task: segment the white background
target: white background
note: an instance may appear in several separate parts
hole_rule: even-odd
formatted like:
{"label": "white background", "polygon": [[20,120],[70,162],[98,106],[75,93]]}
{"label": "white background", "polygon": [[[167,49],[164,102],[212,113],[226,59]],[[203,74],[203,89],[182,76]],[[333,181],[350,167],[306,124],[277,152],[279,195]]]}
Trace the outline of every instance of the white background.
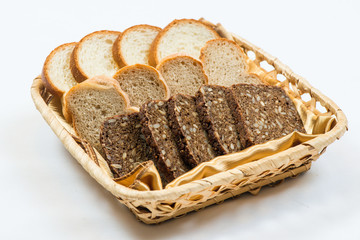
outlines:
{"label": "white background", "polygon": [[[360,39],[360,6],[358,1],[301,1],[297,2],[283,1],[187,1],[89,1],[77,2],[73,0],[53,1],[7,1],[7,5],[0,7],[1,38],[0,51],[1,80],[0,189],[0,239],[360,239],[360,158],[359,127],[360,123],[359,106],[360,75],[359,71]],[[138,222],[131,213],[87,174],[65,149],[35,108],[30,96],[30,88],[33,78],[40,73],[44,60],[51,50],[63,43],[77,41],[92,31],[105,29],[122,31],[133,25],[144,23],[163,27],[176,18],[195,18],[204,17],[213,22],[220,22],[230,31],[238,34],[275,56],[297,73],[305,77],[310,83],[332,99],[342,108],[349,120],[349,131],[339,140],[329,146],[327,152],[316,161],[309,172],[295,179],[289,180],[277,187],[263,189],[256,197],[248,194],[176,220],[172,220],[160,225],[150,226]]]}

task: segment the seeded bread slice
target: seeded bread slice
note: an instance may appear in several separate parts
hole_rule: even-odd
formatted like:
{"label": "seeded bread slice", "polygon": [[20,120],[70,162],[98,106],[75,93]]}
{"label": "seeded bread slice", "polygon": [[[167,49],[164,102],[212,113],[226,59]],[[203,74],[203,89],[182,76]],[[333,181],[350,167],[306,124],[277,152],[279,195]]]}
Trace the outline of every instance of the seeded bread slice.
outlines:
{"label": "seeded bread slice", "polygon": [[136,113],[118,115],[107,119],[101,126],[100,135],[100,141],[108,163],[113,173],[115,178],[123,176],[129,173],[140,164],[153,159],[153,155],[151,149],[146,143],[144,135],[142,134],[139,113],[135,112]]}
{"label": "seeded bread slice", "polygon": [[70,59],[72,52],[75,47],[77,43],[73,42],[74,43],[67,43],[59,46],[52,51],[47,57],[44,64],[42,72],[42,80],[47,89],[53,94],[60,97],[71,88],[77,84],[77,83],[71,72],[70,65]]}
{"label": "seeded bread slice", "polygon": [[87,35],[81,39],[73,51],[70,64],[72,73],[74,77],[77,82],[81,82],[89,78],[100,75],[111,77],[117,72],[119,68],[118,64],[114,61],[112,50],[113,44],[117,38],[121,33],[116,31],[110,31],[104,30],[102,31],[97,31]]}
{"label": "seeded bread slice", "polygon": [[292,101],[282,88],[274,86],[243,84],[236,84],[231,87],[232,93],[229,98],[234,118],[237,119],[237,127],[242,145],[246,147],[256,144],[263,143],[283,136],[293,132],[294,131],[305,132],[301,119]]}
{"label": "seeded bread slice", "polygon": [[146,138],[147,143],[151,146],[155,154],[156,158],[155,162],[160,172],[164,174],[165,179],[169,182],[178,177],[186,172],[190,169],[182,160],[175,139],[169,126],[168,118],[167,113],[168,106],[166,101],[151,101],[141,106],[140,113],[142,125],[142,130]]}
{"label": "seeded bread slice", "polygon": [[217,155],[214,151],[209,141],[207,133],[202,127],[199,116],[196,110],[196,106],[194,97],[180,94],[173,96],[169,99],[168,108],[169,122],[174,135],[183,158],[189,166],[194,167],[203,162],[213,159]]}
{"label": "seeded bread slice", "polygon": [[194,96],[197,91],[201,85],[208,83],[208,79],[203,69],[201,62],[188,55],[183,55],[175,54],[177,55],[172,55],[162,60],[157,67],[158,70],[164,78],[168,85],[172,94],[172,95],[179,94],[183,94],[190,95]]}
{"label": "seeded bread slice", "polygon": [[200,58],[203,64],[205,72],[209,79],[209,84],[221,85],[229,87],[233,84],[242,83],[248,83],[261,84],[261,81],[259,82],[255,79],[243,77],[247,74],[248,66],[246,62],[246,57],[243,51],[238,44],[233,41],[223,38],[208,41],[205,46],[201,49],[201,53]]}
{"label": "seeded bread slice", "polygon": [[151,45],[153,41],[158,34],[161,30],[161,28],[149,25],[142,24],[144,25],[136,25],[131,27],[127,29],[118,37],[114,43],[113,48],[113,55],[115,59],[119,66],[124,66],[128,65],[141,64],[150,65],[149,60],[149,54]]}
{"label": "seeded bread slice", "polygon": [[153,43],[151,47],[150,54],[150,61],[151,65],[156,66],[164,58],[170,55],[178,53],[182,53],[187,54],[197,59],[199,58],[200,54],[200,49],[204,46],[206,42],[212,39],[219,38],[218,33],[208,26],[200,21],[192,19],[181,19],[179,20],[174,20],[169,24],[158,34]]}
{"label": "seeded bread slice", "polygon": [[239,151],[243,149],[241,145],[239,136],[236,130],[235,120],[232,116],[232,110],[227,101],[228,96],[231,94],[231,90],[226,87],[215,85],[203,85],[196,95],[196,101],[197,109],[202,125],[207,132],[210,140],[215,150],[216,148],[222,155]]}
{"label": "seeded bread slice", "polygon": [[68,122],[72,122],[74,129],[79,136],[87,141],[102,154],[103,154],[99,138],[100,138],[100,127],[106,118],[116,115],[122,114],[126,112],[129,106],[129,101],[127,95],[121,89],[117,81],[111,78],[103,76],[99,76],[87,80],[81,83],[76,85],[65,94],[63,100],[63,112],[65,117]]}
{"label": "seeded bread slice", "polygon": [[139,107],[146,102],[150,100],[157,100],[168,99],[170,95],[170,92],[167,84],[157,70],[153,67],[141,64],[134,64],[136,65],[127,66],[122,68],[114,75],[114,79],[118,81],[122,89],[129,95],[130,101],[131,106]]}

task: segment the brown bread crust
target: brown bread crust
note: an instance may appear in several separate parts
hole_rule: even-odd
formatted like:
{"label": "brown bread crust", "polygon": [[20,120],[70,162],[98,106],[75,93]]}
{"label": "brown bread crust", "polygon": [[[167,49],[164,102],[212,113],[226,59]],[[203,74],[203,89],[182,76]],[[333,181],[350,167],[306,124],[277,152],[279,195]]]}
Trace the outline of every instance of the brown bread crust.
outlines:
{"label": "brown bread crust", "polygon": [[102,30],[101,31],[97,31],[89,34],[82,38],[78,43],[74,49],[71,56],[70,63],[71,71],[76,81],[79,82],[79,83],[84,81],[90,77],[94,77],[92,76],[88,76],[84,73],[79,64],[79,58],[78,54],[79,50],[82,46],[83,42],[97,34],[104,34],[102,33],[109,34],[121,34],[121,32],[116,31]]}
{"label": "brown bread crust", "polygon": [[170,23],[163,29],[162,29],[154,40],[151,46],[149,54],[149,61],[150,65],[155,66],[159,63],[161,59],[158,58],[157,53],[158,44],[161,39],[168,30],[181,22],[189,22],[195,24],[203,25],[204,27],[208,28],[209,31],[213,32],[213,34],[219,38],[220,38],[219,34],[212,28],[209,26],[200,21],[193,19],[178,19],[174,20]]}
{"label": "brown bread crust", "polygon": [[71,42],[73,43],[69,43],[63,44],[57,47],[48,55],[46,59],[42,70],[41,77],[43,83],[47,90],[48,90],[54,95],[61,97],[61,96],[65,93],[57,87],[52,81],[49,75],[48,70],[48,65],[55,54],[63,48],[71,45],[75,45],[78,43],[76,42]]}
{"label": "brown bread crust", "polygon": [[118,36],[118,38],[114,41],[112,52],[113,50],[113,56],[119,67],[123,67],[129,65],[124,58],[120,48],[120,44],[122,40],[127,34],[129,32],[135,30],[133,29],[142,28],[150,28],[152,29],[160,32],[162,30],[160,27],[144,24],[139,24],[141,25],[137,25],[130,27],[123,31],[123,33]]}

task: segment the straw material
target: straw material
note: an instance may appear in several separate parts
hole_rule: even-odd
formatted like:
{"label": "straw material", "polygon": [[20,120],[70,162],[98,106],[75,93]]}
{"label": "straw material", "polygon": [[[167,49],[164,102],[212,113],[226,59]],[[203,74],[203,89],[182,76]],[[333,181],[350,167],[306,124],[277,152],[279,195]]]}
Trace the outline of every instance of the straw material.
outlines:
{"label": "straw material", "polygon": [[[92,177],[124,204],[142,221],[149,224],[159,223],[165,220],[181,216],[191,211],[198,210],[215,203],[220,203],[226,199],[247,192],[255,194],[265,185],[273,185],[288,177],[293,177],[310,169],[311,163],[319,157],[325,151],[327,146],[343,135],[347,129],[347,120],[343,112],[333,101],[311,86],[305,79],[291,71],[289,67],[283,64],[277,59],[239,36],[229,33],[219,24],[215,25],[202,19],[206,23],[214,29],[223,37],[233,40],[241,46],[246,54],[254,53],[256,57],[254,61],[248,60],[250,72],[258,74],[267,83],[283,87],[288,93],[296,105],[305,125],[307,135],[290,135],[279,141],[283,144],[288,143],[291,139],[296,143],[264,155],[259,158],[254,158],[257,149],[266,146],[271,150],[275,146],[279,146],[279,142],[270,142],[263,146],[256,146],[252,149],[229,155],[223,156],[224,160],[214,159],[210,164],[221,164],[231,162],[229,170],[219,171],[203,176],[189,179],[185,177],[170,184],[166,189],[158,190],[152,189],[161,189],[161,184],[155,179],[160,179],[153,164],[146,163],[133,170],[127,177],[115,180],[105,160],[85,141],[76,137],[73,129],[64,119],[61,112],[61,101],[47,92],[39,76],[35,79],[31,88],[32,97],[36,107],[54,132],[62,142],[65,147]],[[268,72],[260,67],[260,63],[265,61],[274,67],[273,71]],[[321,113],[316,107],[318,101],[327,111]],[[307,92],[312,98],[305,102],[302,97]],[[196,174],[202,174],[201,167],[206,167],[206,163],[195,170]],[[279,74],[285,77],[284,81],[278,81]],[[150,187],[144,180],[151,181]],[[195,177],[190,173],[185,175]]]}

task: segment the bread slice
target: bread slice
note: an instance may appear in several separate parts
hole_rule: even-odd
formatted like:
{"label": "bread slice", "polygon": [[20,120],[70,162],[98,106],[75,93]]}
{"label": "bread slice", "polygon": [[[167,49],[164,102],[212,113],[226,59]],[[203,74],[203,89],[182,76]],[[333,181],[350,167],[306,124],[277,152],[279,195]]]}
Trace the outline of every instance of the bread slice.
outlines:
{"label": "bread slice", "polygon": [[266,84],[266,83],[262,81],[260,77],[256,74],[252,73],[244,73],[246,74],[242,75],[240,79],[241,83],[250,84],[256,84],[254,85],[261,84]]}
{"label": "bread slice", "polygon": [[167,113],[168,106],[167,101],[157,100],[145,103],[140,110],[140,114],[142,126],[142,130],[146,138],[147,143],[151,146],[155,154],[155,163],[160,172],[162,172],[167,182],[170,182],[190,169],[183,161],[175,139],[169,125]]}
{"label": "bread slice", "polygon": [[71,72],[70,65],[70,60],[71,54],[77,43],[73,42],[74,43],[67,43],[59,46],[52,51],[47,57],[44,64],[42,72],[42,80],[45,86],[51,93],[60,97],[71,88],[77,84],[77,83]]}
{"label": "bread slice", "polygon": [[167,83],[170,89],[172,95],[179,94],[195,95],[201,85],[208,83],[208,79],[203,69],[201,62],[188,55],[183,55],[175,54],[177,55],[172,55],[162,60],[157,67],[158,70],[161,74]]}
{"label": "bread slice", "polygon": [[204,47],[201,50],[200,60],[202,61],[204,68],[205,72],[209,79],[209,84],[219,85],[226,86],[230,86],[233,84],[248,82],[242,77],[247,74],[248,66],[246,62],[246,57],[243,51],[238,44],[233,41],[223,38],[208,41]]}
{"label": "bread slice", "polygon": [[195,100],[194,97],[180,94],[170,97],[168,106],[169,122],[183,158],[189,166],[194,167],[203,162],[213,159],[217,155],[211,145],[206,132],[203,128],[198,114],[196,110]]}
{"label": "bread slice", "polygon": [[115,59],[119,66],[124,66],[128,65],[141,64],[150,65],[149,60],[149,53],[151,45],[153,41],[157,35],[161,30],[161,28],[154,26],[148,25],[142,24],[144,25],[136,25],[129,28],[124,31],[116,40],[113,45],[113,55]]}
{"label": "bread slice", "polygon": [[236,84],[231,87],[231,93],[229,100],[231,106],[233,115],[236,120],[236,125],[240,138],[242,146],[247,147],[256,144],[264,143],[291,133],[294,131],[305,132],[301,119],[292,101],[282,88],[274,86],[245,84]]}
{"label": "bread slice", "polygon": [[174,20],[169,24],[158,34],[153,43],[151,47],[150,54],[150,61],[151,65],[156,66],[164,58],[170,55],[177,53],[182,53],[187,54],[197,59],[199,58],[200,54],[200,50],[205,44],[208,40],[219,38],[218,33],[211,28],[200,21],[192,19],[182,19],[178,20]]}
{"label": "bread slice", "polygon": [[154,68],[150,66],[146,65],[138,64],[122,67],[113,77],[115,79],[119,82],[121,88],[129,95],[130,101],[131,106],[140,107],[144,103],[150,100],[155,100],[168,99],[170,95],[170,92],[166,82],[162,78],[158,71]]}
{"label": "bread slice", "polygon": [[229,88],[217,85],[203,85],[196,94],[196,101],[197,109],[202,125],[207,132],[209,136],[210,141],[215,149],[222,155],[237,152],[243,149],[241,144],[239,135],[236,130],[236,121],[232,115],[232,111],[227,100],[232,91]]}
{"label": "bread slice", "polygon": [[110,31],[104,30],[102,31],[97,31],[87,35],[79,41],[72,54],[70,64],[73,75],[77,82],[81,82],[89,78],[96,76],[103,75],[111,77],[117,72],[119,68],[118,64],[114,61],[112,50],[113,44],[117,38],[121,33],[116,31]]}
{"label": "bread slice", "polygon": [[109,166],[113,173],[115,178],[123,176],[129,173],[140,164],[153,159],[153,154],[148,144],[146,143],[144,135],[142,134],[139,113],[135,112],[136,113],[118,115],[107,119],[105,121],[101,126],[100,133],[100,141],[104,152],[106,156],[106,161],[108,162]]}
{"label": "bread slice", "polygon": [[104,76],[99,76],[87,80],[81,83],[76,85],[65,94],[63,100],[63,112],[66,120],[73,123],[74,129],[79,136],[87,141],[102,154],[103,154],[100,142],[100,127],[106,118],[116,115],[122,114],[126,112],[129,105],[129,101],[127,96],[121,89],[117,81],[111,78]]}

